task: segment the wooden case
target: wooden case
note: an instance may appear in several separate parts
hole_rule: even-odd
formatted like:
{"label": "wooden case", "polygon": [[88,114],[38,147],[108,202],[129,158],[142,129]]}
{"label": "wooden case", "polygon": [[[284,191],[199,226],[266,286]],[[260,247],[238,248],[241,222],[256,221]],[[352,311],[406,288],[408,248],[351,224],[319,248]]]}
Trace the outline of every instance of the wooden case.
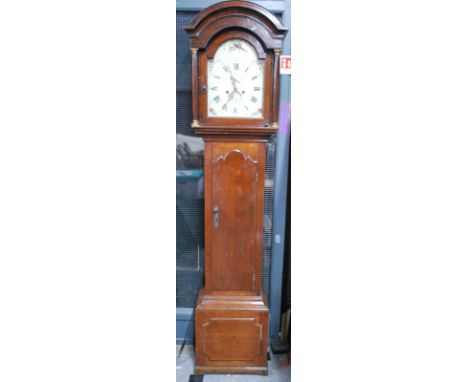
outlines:
{"label": "wooden case", "polygon": [[[266,149],[265,142],[278,128],[279,66],[280,47],[286,31],[276,17],[260,6],[246,1],[226,1],[214,5],[201,12],[186,29],[192,41],[192,59],[193,127],[196,133],[203,136],[205,143],[205,287],[200,293],[195,313],[195,373],[252,373],[265,375],[268,371],[267,358],[269,311],[262,285],[262,246]],[[265,60],[264,113],[262,119],[211,118],[207,116],[207,99],[206,88],[207,58],[212,57],[218,46],[231,37],[244,39],[254,46],[259,59]]]}

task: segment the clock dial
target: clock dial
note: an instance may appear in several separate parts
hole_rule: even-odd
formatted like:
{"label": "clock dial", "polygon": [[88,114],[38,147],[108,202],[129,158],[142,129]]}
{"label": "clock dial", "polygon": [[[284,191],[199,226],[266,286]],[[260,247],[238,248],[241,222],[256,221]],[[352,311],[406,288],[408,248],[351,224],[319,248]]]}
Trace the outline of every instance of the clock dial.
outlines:
{"label": "clock dial", "polygon": [[263,118],[264,69],[264,62],[258,59],[257,53],[252,45],[246,41],[241,39],[232,39],[226,41],[219,46],[212,60],[208,60],[207,93],[208,117],[227,118]]}

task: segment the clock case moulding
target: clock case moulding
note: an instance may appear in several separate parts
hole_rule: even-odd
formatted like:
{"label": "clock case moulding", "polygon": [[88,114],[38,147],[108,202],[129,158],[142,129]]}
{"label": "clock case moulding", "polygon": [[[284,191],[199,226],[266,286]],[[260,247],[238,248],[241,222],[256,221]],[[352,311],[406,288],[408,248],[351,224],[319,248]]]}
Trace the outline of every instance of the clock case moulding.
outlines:
{"label": "clock case moulding", "polygon": [[[287,31],[273,14],[259,5],[244,1],[226,1],[211,6],[200,12],[185,29],[191,39],[192,61],[192,84],[193,130],[204,137],[205,144],[204,173],[205,185],[205,287],[200,291],[195,312],[195,374],[220,373],[245,373],[266,375],[268,371],[267,352],[269,329],[269,313],[266,296],[261,286],[265,164],[266,160],[266,140],[278,130],[279,74],[279,58],[283,39]],[[233,38],[244,39],[254,47],[260,59],[265,60],[265,76],[263,100],[263,118],[213,118],[207,116],[207,59],[211,58],[222,43]]]}

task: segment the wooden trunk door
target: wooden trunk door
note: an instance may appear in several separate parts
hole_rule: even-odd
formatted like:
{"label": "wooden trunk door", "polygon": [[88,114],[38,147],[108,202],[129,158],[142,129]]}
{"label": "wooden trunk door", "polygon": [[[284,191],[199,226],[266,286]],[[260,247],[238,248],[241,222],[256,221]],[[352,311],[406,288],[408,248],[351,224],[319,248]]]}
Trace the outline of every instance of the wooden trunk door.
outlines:
{"label": "wooden trunk door", "polygon": [[205,148],[206,182],[205,217],[206,235],[206,291],[229,291],[235,294],[258,294],[261,289],[261,262],[262,240],[264,175],[265,163],[265,144],[260,142],[208,142]]}

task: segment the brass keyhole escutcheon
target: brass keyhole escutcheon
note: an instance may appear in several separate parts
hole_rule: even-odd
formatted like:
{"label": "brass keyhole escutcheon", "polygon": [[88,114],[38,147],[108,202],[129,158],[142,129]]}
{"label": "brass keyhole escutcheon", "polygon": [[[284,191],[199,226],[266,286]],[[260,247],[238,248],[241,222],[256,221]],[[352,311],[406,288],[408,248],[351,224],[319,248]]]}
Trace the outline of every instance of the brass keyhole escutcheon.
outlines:
{"label": "brass keyhole escutcheon", "polygon": [[219,224],[219,209],[216,205],[213,209],[213,223],[215,228],[218,228]]}

